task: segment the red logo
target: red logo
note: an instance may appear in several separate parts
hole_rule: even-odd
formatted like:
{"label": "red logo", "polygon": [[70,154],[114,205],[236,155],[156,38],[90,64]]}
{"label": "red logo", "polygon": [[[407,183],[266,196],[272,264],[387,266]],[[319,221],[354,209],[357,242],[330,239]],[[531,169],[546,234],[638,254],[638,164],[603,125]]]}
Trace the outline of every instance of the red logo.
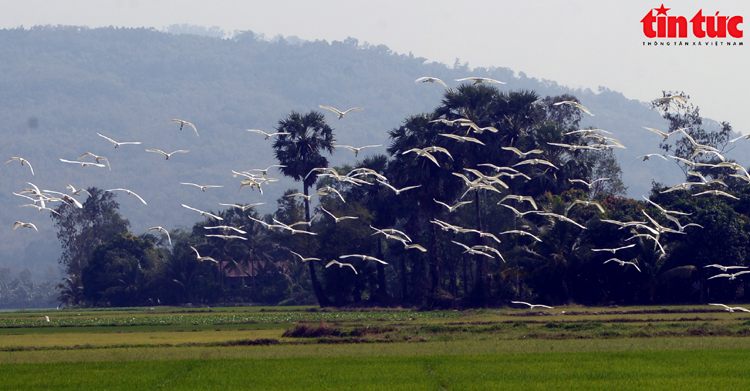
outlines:
{"label": "red logo", "polygon": [[[697,38],[727,38],[727,36],[735,38],[743,38],[743,32],[738,26],[743,23],[743,16],[719,16],[719,10],[712,16],[704,16],[702,8],[689,21],[683,16],[668,16],[667,13],[671,8],[665,8],[663,3],[660,8],[652,8],[641,21],[643,28],[644,35],[649,38],[688,38],[689,24],[693,36]],[[656,16],[652,11],[657,11]]]}

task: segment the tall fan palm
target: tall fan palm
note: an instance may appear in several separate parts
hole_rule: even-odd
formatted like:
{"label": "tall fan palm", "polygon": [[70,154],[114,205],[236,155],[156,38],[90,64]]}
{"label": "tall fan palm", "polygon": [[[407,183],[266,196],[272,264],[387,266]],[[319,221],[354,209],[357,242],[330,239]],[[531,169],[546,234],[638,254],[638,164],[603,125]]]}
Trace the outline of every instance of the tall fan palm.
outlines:
{"label": "tall fan palm", "polygon": [[[435,294],[439,288],[441,254],[437,249],[438,244],[437,233],[429,222],[442,212],[441,207],[432,200],[438,193],[445,199],[456,199],[463,184],[452,173],[453,162],[448,158],[441,155],[436,157],[440,164],[438,166],[426,158],[403,153],[413,148],[422,148],[438,144],[445,138],[437,136],[440,132],[430,121],[428,115],[420,115],[407,118],[403,125],[390,131],[391,144],[386,151],[394,158],[388,165],[388,177],[391,184],[398,188],[420,184],[420,187],[402,194],[401,198],[418,205],[411,217],[420,220],[420,226],[430,227],[430,243],[428,253],[429,261],[430,293]],[[421,260],[414,260],[413,277],[413,299],[419,301],[426,290],[423,287],[425,283],[422,262]]]}
{"label": "tall fan palm", "polygon": [[[285,118],[279,121],[276,131],[282,133],[289,133],[279,135],[273,143],[274,155],[282,166],[281,170],[283,174],[297,181],[302,180],[305,196],[309,195],[309,188],[317,181],[317,172],[311,172],[313,168],[328,166],[328,159],[320,154],[324,151],[334,153],[334,141],[333,129],[326,124],[324,117],[320,112],[312,111],[303,115],[293,111]],[[320,305],[325,307],[329,303],[317,278],[313,262],[309,262],[310,275],[313,289]],[[305,198],[305,215],[306,221],[310,221],[310,214],[309,201]]]}
{"label": "tall fan palm", "polygon": [[[396,195],[393,191],[381,185],[375,186],[362,186],[350,189],[348,197],[360,200],[367,209],[373,211],[373,226],[381,228],[394,227],[400,217],[409,215],[413,204],[405,201],[400,195]],[[367,157],[359,164],[357,168],[369,168],[383,175],[388,174],[390,161],[386,155],[379,154]],[[385,264],[376,263],[378,291],[374,298],[384,304],[388,301],[386,286]],[[400,257],[400,265],[401,287],[402,288],[401,297],[405,299],[407,283],[406,278],[406,266],[404,257]],[[384,242],[382,235],[377,235],[377,252],[376,257],[380,259],[386,259],[383,253]],[[397,244],[394,248],[400,248]]]}
{"label": "tall fan palm", "polygon": [[[530,128],[536,119],[540,118],[540,110],[531,104],[539,98],[534,92],[517,92],[505,93],[492,86],[480,85],[462,85],[455,90],[447,91],[441,105],[435,110],[434,115],[450,120],[466,118],[472,121],[476,127],[438,125],[443,133],[450,133],[462,135],[469,134],[481,141],[484,145],[473,143],[458,143],[450,142],[444,145],[454,157],[453,170],[460,171],[465,168],[478,169],[477,165],[489,163],[499,166],[509,166],[516,156],[501,147],[518,146],[525,150],[530,149],[527,141]],[[476,260],[478,277],[474,291],[475,304],[483,305],[488,293],[488,266],[486,257],[479,256]],[[479,190],[472,193],[474,200],[475,228],[484,231],[482,218],[485,207],[481,206]],[[486,238],[480,237],[477,244],[487,245]],[[508,180],[508,184],[513,185],[513,180]],[[460,181],[457,177],[452,181]]]}

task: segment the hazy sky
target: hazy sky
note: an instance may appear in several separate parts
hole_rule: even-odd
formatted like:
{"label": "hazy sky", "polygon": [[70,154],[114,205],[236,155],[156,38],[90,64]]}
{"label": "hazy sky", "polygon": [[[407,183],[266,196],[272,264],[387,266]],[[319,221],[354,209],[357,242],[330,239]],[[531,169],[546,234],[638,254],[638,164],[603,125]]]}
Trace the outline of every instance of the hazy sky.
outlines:
{"label": "hazy sky", "polygon": [[[680,90],[689,94],[704,116],[731,123],[737,131],[750,134],[750,118],[745,115],[746,103],[741,97],[750,86],[748,47],[704,46],[648,47],[640,21],[651,8],[659,8],[663,3],[654,1],[607,2],[601,1],[470,1],[418,1],[398,0],[361,1],[323,0],[312,1],[258,0],[244,1],[148,0],[81,0],[49,1],[33,0],[15,1],[1,0],[0,28],[53,24],[98,26],[153,27],[161,29],[172,24],[191,24],[209,27],[218,26],[226,31],[249,30],[271,37],[280,34],[310,40],[342,40],[350,36],[362,42],[385,45],[399,53],[407,53],[452,65],[457,57],[471,66],[507,67],[532,77],[554,80],[567,86],[597,89],[598,85],[622,92],[626,97],[646,101],[660,96],[662,90]],[[664,2],[668,16],[684,16],[689,20],[702,8],[703,15],[750,16],[750,1],[682,1]],[[690,37],[682,41],[708,41]],[[746,45],[750,44],[743,36],[739,41]],[[746,30],[744,22],[739,29]]]}

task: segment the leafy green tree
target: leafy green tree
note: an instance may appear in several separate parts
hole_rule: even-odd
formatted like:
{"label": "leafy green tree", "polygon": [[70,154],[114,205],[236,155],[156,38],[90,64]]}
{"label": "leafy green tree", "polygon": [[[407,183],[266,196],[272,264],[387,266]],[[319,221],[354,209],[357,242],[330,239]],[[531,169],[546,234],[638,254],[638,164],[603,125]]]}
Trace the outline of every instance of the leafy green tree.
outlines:
{"label": "leafy green tree", "polygon": [[[721,122],[718,129],[708,129],[703,126],[703,120],[700,115],[699,108],[691,103],[686,102],[691,98],[683,92],[678,93],[670,91],[663,91],[664,98],[657,99],[651,102],[651,108],[659,111],[664,119],[670,123],[669,133],[682,129],[682,133],[678,133],[663,141],[659,145],[662,150],[673,153],[677,157],[696,162],[706,163],[711,162],[719,162],[719,158],[713,154],[702,154],[698,145],[708,146],[724,153],[733,129],[728,122]],[[706,174],[713,173],[712,177],[719,179],[716,171],[709,168],[699,167],[697,171]],[[666,97],[676,95],[687,103],[684,104],[675,99],[667,99]],[[685,163],[678,163],[686,174],[689,168]]]}
{"label": "leafy green tree", "polygon": [[[158,296],[164,304],[204,303],[204,304],[220,302],[225,296],[225,289],[221,283],[218,268],[215,264],[209,261],[198,261],[190,246],[203,241],[192,236],[190,231],[183,229],[172,232],[173,246],[172,250],[158,271],[158,275],[152,280],[153,289],[159,291]],[[200,248],[201,254],[210,256],[214,255],[208,249]]]}
{"label": "leafy green tree", "polygon": [[592,169],[591,181],[607,178],[609,179],[595,182],[589,193],[590,198],[595,198],[598,194],[609,195],[614,195],[622,197],[626,196],[627,189],[622,179],[622,170],[612,149],[589,151],[589,155],[592,161],[591,165]]}
{"label": "leafy green tree", "polygon": [[115,193],[104,191],[95,187],[86,189],[90,195],[82,205],[82,208],[77,208],[74,204],[62,203],[54,210],[58,213],[51,214],[57,233],[57,237],[62,244],[63,252],[59,261],[68,276],[76,275],[80,276],[96,246],[105,243],[117,235],[128,232],[129,221],[123,218],[118,211],[120,205],[115,199]]}
{"label": "leafy green tree", "polygon": [[85,298],[83,291],[83,287],[80,276],[75,274],[72,274],[64,278],[56,287],[59,293],[56,300],[66,306],[74,306],[82,304]]}
{"label": "leafy green tree", "polygon": [[[285,118],[280,120],[276,128],[277,132],[288,133],[279,135],[273,143],[274,155],[282,166],[281,170],[283,174],[303,183],[303,191],[305,196],[309,195],[309,189],[316,181],[319,173],[312,169],[317,168],[328,167],[328,159],[321,154],[326,150],[329,154],[334,152],[334,141],[333,129],[326,124],[324,117],[320,112],[312,111],[304,115],[293,111]],[[309,269],[312,286],[319,304],[326,307],[329,302],[317,277],[313,261],[309,263]],[[305,221],[310,221],[310,213],[309,200],[305,198]]]}
{"label": "leafy green tree", "polygon": [[145,240],[129,233],[124,233],[116,236],[107,242],[96,247],[87,265],[83,270],[81,278],[84,287],[83,292],[87,301],[95,305],[114,306],[130,306],[155,302],[155,298],[146,290],[147,284],[154,275],[161,261],[157,250],[150,241]]}
{"label": "leafy green tree", "polygon": [[56,290],[53,281],[48,281],[36,282],[31,279],[31,273],[28,268],[24,268],[17,276],[13,277],[11,273],[10,268],[0,267],[0,308],[7,309],[16,309],[45,308],[54,302]]}

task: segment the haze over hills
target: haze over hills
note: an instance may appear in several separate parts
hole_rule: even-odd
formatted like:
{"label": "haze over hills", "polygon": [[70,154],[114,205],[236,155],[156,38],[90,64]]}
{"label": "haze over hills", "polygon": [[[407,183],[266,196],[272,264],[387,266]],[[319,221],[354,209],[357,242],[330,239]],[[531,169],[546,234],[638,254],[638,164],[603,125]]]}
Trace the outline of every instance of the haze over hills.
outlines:
{"label": "haze over hills", "polygon": [[[444,89],[438,84],[414,84],[415,79],[422,76],[440,77],[453,87],[457,78],[482,75],[507,82],[500,90],[535,90],[541,97],[571,93],[581,100],[596,116],[585,116],[583,127],[593,126],[610,131],[629,148],[616,151],[630,198],[648,194],[652,180],[671,184],[683,179],[681,170],[672,162],[654,161],[631,163],[636,156],[658,152],[660,137],[643,129],[643,125],[666,130],[667,122],[645,104],[602,87],[598,91],[572,90],[551,81],[534,79],[506,68],[471,68],[457,60],[451,67],[348,38],[345,42],[305,41],[279,38],[269,41],[249,31],[234,34],[231,38],[160,32],[153,29],[89,28],[62,26],[27,29],[0,30],[0,129],[4,142],[0,148],[3,160],[18,155],[32,162],[36,176],[13,161],[0,169],[0,226],[8,227],[0,237],[0,266],[29,267],[37,277],[56,264],[60,249],[48,212],[39,213],[31,208],[17,208],[25,201],[12,194],[34,183],[43,189],[65,191],[65,186],[131,189],[146,199],[148,206],[125,194],[118,195],[122,215],[131,222],[131,231],[139,235],[151,226],[191,227],[201,216],[179,206],[183,203],[204,210],[220,210],[220,203],[266,202],[258,211],[271,214],[276,208],[276,200],[286,189],[302,187],[275,171],[268,175],[281,180],[265,188],[263,196],[256,190],[244,189],[238,194],[239,182],[230,171],[263,168],[275,163],[270,142],[244,129],[272,130],[279,120],[293,111],[321,110],[319,104],[345,109],[357,106],[366,108],[340,120],[332,113],[322,110],[335,131],[337,143],[353,145],[383,144],[362,154],[384,153],[389,141],[386,133],[409,116],[430,111],[439,104]],[[86,151],[109,158],[112,168],[80,167],[60,162],[59,158],[74,160]],[[340,148],[330,159],[331,165],[354,164],[354,154]],[[145,148],[191,151],[169,158],[145,152]],[[34,222],[41,232],[9,229],[16,220]],[[195,123],[200,136],[188,128],[165,124],[175,117]],[[126,145],[116,149],[97,132],[119,141],[142,141],[142,145]],[[180,182],[220,185],[225,187],[203,192]],[[680,86],[654,86],[654,98],[661,96],[661,90]]]}

